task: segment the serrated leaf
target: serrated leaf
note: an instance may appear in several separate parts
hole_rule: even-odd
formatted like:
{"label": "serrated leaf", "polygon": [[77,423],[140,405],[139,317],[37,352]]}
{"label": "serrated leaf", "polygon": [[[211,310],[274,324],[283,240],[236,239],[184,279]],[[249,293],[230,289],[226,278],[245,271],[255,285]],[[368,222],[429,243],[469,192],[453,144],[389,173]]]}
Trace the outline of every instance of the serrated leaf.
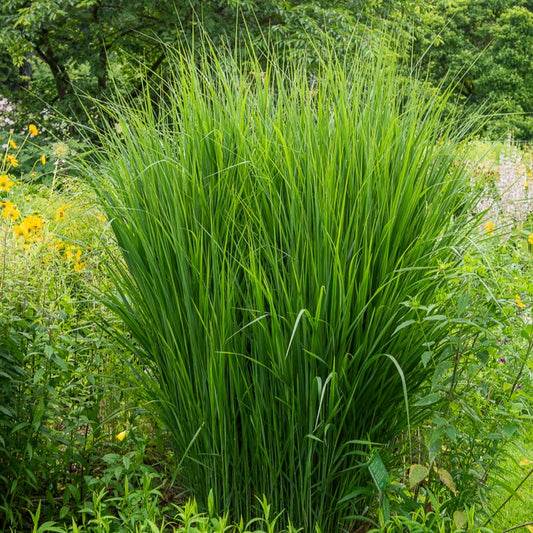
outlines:
{"label": "serrated leaf", "polygon": [[451,441],[455,443],[457,438],[457,431],[454,425],[449,424],[444,427],[444,430],[450,439]]}
{"label": "serrated leaf", "polygon": [[470,295],[466,293],[463,293],[459,298],[457,308],[458,315],[461,316],[468,306],[469,306],[470,302]]}
{"label": "serrated leaf", "polygon": [[437,315],[431,315],[424,318],[424,321],[443,321],[447,320],[447,316],[445,315],[441,315],[435,314]]}
{"label": "serrated leaf", "polygon": [[426,351],[422,354],[421,358],[423,366],[426,367],[429,361],[430,361],[433,354],[433,352],[431,351]]}
{"label": "serrated leaf", "polygon": [[406,327],[407,327],[415,323],[415,320],[411,319],[406,321],[405,321],[398,326],[393,333],[393,335],[394,335]]}
{"label": "serrated leaf", "polygon": [[431,393],[420,399],[416,402],[414,404],[415,407],[419,407],[431,405],[435,403],[441,399],[441,393]]}
{"label": "serrated leaf", "polygon": [[441,469],[436,470],[442,483],[455,495],[457,495],[457,491],[452,475],[446,470],[441,468]]}
{"label": "serrated leaf", "polygon": [[442,449],[443,441],[439,436],[435,435],[430,442],[428,448],[429,456],[429,460],[430,464],[433,464],[435,460],[441,451]]}
{"label": "serrated leaf", "polygon": [[515,424],[508,424],[502,428],[502,431],[504,435],[508,438],[509,438],[515,433],[518,431],[518,426]]}
{"label": "serrated leaf", "polygon": [[489,353],[485,350],[477,350],[475,354],[481,363],[485,364],[488,362],[489,358]]}
{"label": "serrated leaf", "polygon": [[456,529],[463,529],[467,524],[468,520],[466,512],[462,510],[458,510],[454,512],[453,517],[454,522]]}
{"label": "serrated leaf", "polygon": [[409,483],[410,489],[413,489],[424,480],[426,479],[429,473],[429,469],[425,466],[420,464],[414,464],[410,466],[409,475]]}
{"label": "serrated leaf", "polygon": [[526,340],[529,340],[531,336],[533,333],[533,326],[532,324],[528,324],[520,331],[520,335]]}
{"label": "serrated leaf", "polygon": [[41,367],[35,373],[33,377],[33,383],[35,384],[39,381],[41,380],[45,373],[45,368]]}

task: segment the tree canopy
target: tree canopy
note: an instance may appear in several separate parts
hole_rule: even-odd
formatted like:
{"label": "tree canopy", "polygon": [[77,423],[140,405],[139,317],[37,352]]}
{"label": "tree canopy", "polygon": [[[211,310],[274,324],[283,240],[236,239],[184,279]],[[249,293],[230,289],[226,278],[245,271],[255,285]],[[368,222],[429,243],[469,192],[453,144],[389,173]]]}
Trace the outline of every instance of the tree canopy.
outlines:
{"label": "tree canopy", "polygon": [[139,64],[155,72],[165,61],[161,42],[177,46],[194,43],[200,34],[206,34],[214,44],[224,41],[231,46],[240,46],[239,31],[258,43],[264,42],[264,37],[281,44],[287,54],[312,62],[315,56],[309,38],[314,38],[314,43],[326,40],[343,48],[353,39],[370,42],[374,34],[386,34],[399,45],[400,52],[422,66],[428,80],[436,86],[444,79],[459,80],[457,91],[460,100],[471,106],[490,105],[490,110],[499,114],[487,126],[487,135],[499,137],[509,132],[521,139],[533,139],[533,0],[439,0],[433,3],[426,0],[372,0],[175,0],[171,3],[164,0],[7,0],[0,6],[0,20],[3,30],[0,36],[0,91],[5,94],[19,87],[29,87],[51,105],[70,105],[80,90],[99,97],[108,89],[110,75],[118,77],[122,90],[133,90],[139,81]]}

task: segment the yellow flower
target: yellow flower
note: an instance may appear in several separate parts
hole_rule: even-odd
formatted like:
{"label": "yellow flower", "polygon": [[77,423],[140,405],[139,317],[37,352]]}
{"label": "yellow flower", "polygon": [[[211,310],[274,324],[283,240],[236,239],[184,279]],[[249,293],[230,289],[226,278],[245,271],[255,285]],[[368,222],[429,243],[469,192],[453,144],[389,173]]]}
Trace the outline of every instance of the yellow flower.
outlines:
{"label": "yellow flower", "polygon": [[33,124],[31,124],[28,126],[29,130],[31,136],[34,137],[38,135],[38,131],[37,127]]}
{"label": "yellow flower", "polygon": [[529,525],[527,525],[526,528],[530,533],[533,533],[533,526]]}
{"label": "yellow flower", "polygon": [[495,227],[494,223],[490,220],[485,224],[484,228],[485,232],[489,235],[493,233],[495,229]]}
{"label": "yellow flower", "polygon": [[28,230],[25,224],[22,221],[22,223],[13,227],[13,232],[16,238],[20,238],[21,237],[25,239],[23,240],[26,240],[28,236]]}
{"label": "yellow flower", "polygon": [[30,229],[35,230],[39,230],[43,228],[44,224],[44,219],[43,219],[36,214],[26,217],[27,224]]}
{"label": "yellow flower", "polygon": [[47,164],[46,163],[46,156],[43,154],[40,159],[40,161],[42,164],[43,165]]}
{"label": "yellow flower", "polygon": [[121,432],[117,434],[117,438],[119,441],[123,441],[127,435],[127,432],[125,431],[121,431]]}
{"label": "yellow flower", "polygon": [[528,243],[532,245],[533,245],[533,233],[529,235],[528,239]]}
{"label": "yellow flower", "polygon": [[9,201],[5,201],[3,204],[2,217],[6,220],[12,219],[10,220],[15,221],[20,217],[20,213],[19,211],[13,203]]}
{"label": "yellow flower", "polygon": [[525,458],[521,460],[519,464],[521,466],[525,466],[533,464],[533,461],[530,460],[526,458]]}
{"label": "yellow flower", "polygon": [[71,207],[71,204],[67,204],[62,206],[57,209],[56,213],[55,222],[66,219],[65,218],[65,211]]}
{"label": "yellow flower", "polygon": [[525,308],[525,304],[521,301],[521,298],[519,294],[516,294],[515,297],[515,301],[517,305],[521,308]]}
{"label": "yellow flower", "polygon": [[4,162],[8,162],[11,166],[15,168],[19,165],[18,161],[15,156],[16,155],[10,154],[4,159]]}
{"label": "yellow flower", "polygon": [[525,187],[528,188],[530,184],[529,180],[526,180],[524,184]]}
{"label": "yellow flower", "polygon": [[13,231],[16,237],[23,237],[26,243],[31,242],[35,242],[43,238],[42,232],[44,225],[44,219],[35,214],[25,217],[19,225],[13,227]]}
{"label": "yellow flower", "polygon": [[9,140],[9,144],[14,150],[18,149],[18,147],[15,142],[11,139]]}
{"label": "yellow flower", "polygon": [[73,267],[75,271],[75,272],[80,273],[84,271],[85,269],[85,264],[82,262],[77,261],[74,265]]}
{"label": "yellow flower", "polygon": [[14,182],[10,180],[8,174],[3,174],[5,175],[0,175],[0,191],[2,191],[9,192],[12,187],[14,184]]}

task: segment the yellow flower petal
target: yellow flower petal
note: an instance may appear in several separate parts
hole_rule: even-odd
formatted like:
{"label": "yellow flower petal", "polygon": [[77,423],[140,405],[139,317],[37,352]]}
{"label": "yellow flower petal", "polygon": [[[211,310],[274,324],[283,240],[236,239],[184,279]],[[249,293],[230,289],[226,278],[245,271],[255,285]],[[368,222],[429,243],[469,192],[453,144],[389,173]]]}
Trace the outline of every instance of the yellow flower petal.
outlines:
{"label": "yellow flower petal", "polygon": [[519,464],[521,466],[525,466],[533,464],[533,461],[530,460],[526,458],[524,459],[522,459]]}
{"label": "yellow flower petal", "polygon": [[8,174],[3,174],[5,175],[0,175],[0,191],[9,192],[12,187],[14,184],[14,182],[10,180]]}
{"label": "yellow flower petal", "polygon": [[38,131],[37,127],[33,124],[29,124],[28,128],[31,136],[34,137],[38,135]]}
{"label": "yellow flower petal", "polygon": [[485,232],[489,235],[493,233],[495,229],[495,227],[494,223],[490,220],[485,224],[484,228]]}
{"label": "yellow flower petal", "polygon": [[117,436],[117,438],[119,441],[123,441],[125,438],[127,434],[127,432],[126,431],[121,431]]}
{"label": "yellow flower petal", "polygon": [[18,149],[18,147],[15,142],[11,139],[9,140],[9,144],[14,150]]}

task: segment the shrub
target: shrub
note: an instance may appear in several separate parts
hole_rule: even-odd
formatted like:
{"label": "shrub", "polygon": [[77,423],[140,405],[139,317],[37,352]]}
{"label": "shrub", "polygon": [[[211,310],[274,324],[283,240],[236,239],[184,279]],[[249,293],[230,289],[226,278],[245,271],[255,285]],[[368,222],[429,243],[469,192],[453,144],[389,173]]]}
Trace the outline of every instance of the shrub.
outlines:
{"label": "shrub", "polygon": [[[362,497],[371,493],[366,465],[370,443],[386,444],[427,414],[427,406],[416,407],[412,401],[443,356],[441,339],[447,334],[432,321],[437,293],[447,277],[440,272],[443,265],[452,271],[470,228],[475,205],[454,135],[454,123],[439,120],[447,97],[429,96],[400,75],[389,54],[359,55],[347,66],[330,56],[322,57],[319,76],[309,76],[303,66],[238,62],[208,53],[196,60],[186,55],[173,55],[174,79],[152,91],[148,88],[144,102],[118,103],[105,109],[114,118],[103,136],[97,166],[92,159],[87,168],[123,255],[108,260],[117,293],[106,295],[107,304],[124,320],[134,340],[133,348],[147,368],[139,377],[172,436],[183,481],[204,505],[212,488],[220,507],[249,519],[256,497],[265,495],[275,511],[285,509],[296,525],[310,532],[316,523],[327,532],[363,512]],[[422,330],[407,328],[416,318],[416,302],[429,308]]]}

